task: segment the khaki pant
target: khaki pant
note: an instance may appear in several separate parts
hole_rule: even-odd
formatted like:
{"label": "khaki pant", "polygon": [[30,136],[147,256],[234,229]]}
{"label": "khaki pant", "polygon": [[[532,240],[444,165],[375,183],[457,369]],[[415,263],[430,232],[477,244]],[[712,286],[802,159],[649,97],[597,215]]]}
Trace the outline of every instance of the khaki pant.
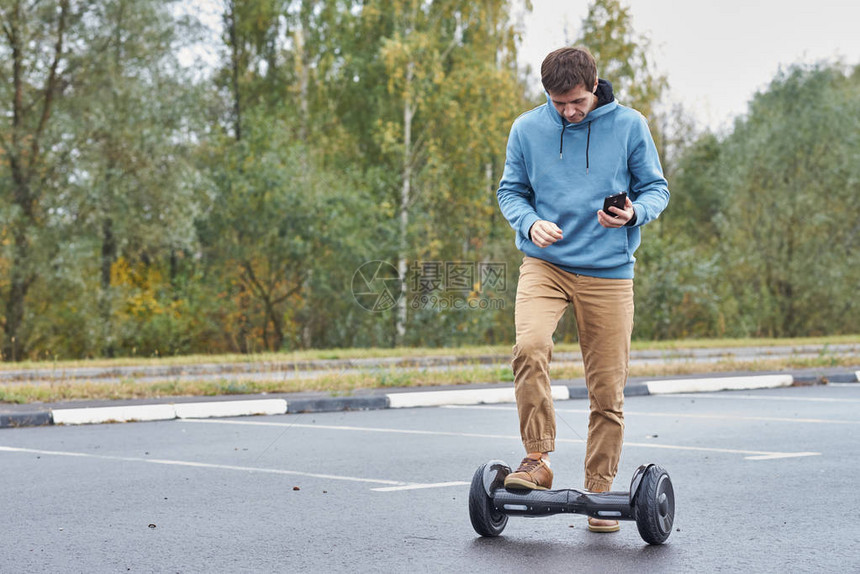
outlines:
{"label": "khaki pant", "polygon": [[555,415],[550,387],[549,365],[553,347],[552,336],[565,310],[572,303],[576,319],[590,403],[590,411],[585,461],[585,488],[597,492],[609,490],[616,473],[623,443],[623,390],[627,380],[630,345],[634,314],[633,281],[629,279],[605,279],[569,273],[537,258],[525,257],[521,266],[515,308],[516,340],[513,350],[513,368],[522,442],[527,452],[553,452],[556,433]]}

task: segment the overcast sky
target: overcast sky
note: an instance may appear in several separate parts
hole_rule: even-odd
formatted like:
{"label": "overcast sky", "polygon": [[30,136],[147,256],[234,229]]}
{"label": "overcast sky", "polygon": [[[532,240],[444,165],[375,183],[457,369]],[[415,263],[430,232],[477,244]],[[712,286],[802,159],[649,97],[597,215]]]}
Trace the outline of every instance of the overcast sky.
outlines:
{"label": "overcast sky", "polygon": [[[651,38],[653,58],[658,70],[667,75],[670,83],[669,97],[684,104],[702,126],[719,131],[729,129],[734,117],[745,112],[747,103],[755,92],[764,89],[782,65],[841,57],[848,64],[860,64],[860,0],[627,0],[626,5],[630,6],[635,31]],[[533,12],[524,17],[525,35],[520,52],[520,61],[536,70],[547,53],[576,39],[589,5],[589,0],[532,0]]]}
{"label": "overcast sky", "polygon": [[[782,66],[798,62],[841,59],[848,64],[860,64],[860,0],[622,0],[631,9],[634,31],[650,38],[653,60],[659,71],[667,75],[670,85],[668,99],[682,103],[702,127],[717,131],[730,130],[734,117],[745,112],[747,104],[755,92],[764,89]],[[588,10],[589,0],[532,0],[533,11],[526,15],[522,9],[523,0],[513,0],[515,20],[521,19],[525,33],[520,50],[520,62],[537,71],[546,53],[575,40]],[[212,42],[217,42],[221,5],[218,0],[195,0],[187,9],[200,17],[213,31]],[[541,90],[539,78],[535,77],[533,83],[535,91]],[[207,60],[214,66],[214,54],[209,54]]]}

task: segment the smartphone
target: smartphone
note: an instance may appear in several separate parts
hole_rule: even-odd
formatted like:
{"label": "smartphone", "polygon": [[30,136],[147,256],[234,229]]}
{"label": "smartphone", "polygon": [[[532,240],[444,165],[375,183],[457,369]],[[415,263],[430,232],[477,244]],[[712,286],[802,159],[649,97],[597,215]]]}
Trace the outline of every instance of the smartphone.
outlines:
{"label": "smartphone", "polygon": [[603,211],[608,215],[612,217],[617,217],[616,214],[609,211],[609,207],[614,206],[624,210],[626,204],[627,194],[626,192],[621,192],[605,197],[604,202]]}

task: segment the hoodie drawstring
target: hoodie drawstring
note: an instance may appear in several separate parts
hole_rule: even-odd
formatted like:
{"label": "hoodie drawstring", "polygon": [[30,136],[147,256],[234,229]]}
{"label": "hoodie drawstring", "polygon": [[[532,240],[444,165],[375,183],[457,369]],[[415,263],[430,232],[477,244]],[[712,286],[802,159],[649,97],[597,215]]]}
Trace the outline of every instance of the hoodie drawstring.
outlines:
{"label": "hoodie drawstring", "polygon": [[[591,121],[587,125],[587,132],[586,155],[586,174],[590,173],[589,172],[589,153],[590,143]],[[559,159],[563,159],[563,139],[565,127],[562,126],[560,138]]]}
{"label": "hoodie drawstring", "polygon": [[562,125],[560,138],[559,159],[563,159],[563,143],[564,129],[565,127],[563,123]]}
{"label": "hoodie drawstring", "polygon": [[586,157],[586,174],[588,174],[589,170],[589,154],[590,140],[591,122],[589,122],[587,128],[587,134]]}

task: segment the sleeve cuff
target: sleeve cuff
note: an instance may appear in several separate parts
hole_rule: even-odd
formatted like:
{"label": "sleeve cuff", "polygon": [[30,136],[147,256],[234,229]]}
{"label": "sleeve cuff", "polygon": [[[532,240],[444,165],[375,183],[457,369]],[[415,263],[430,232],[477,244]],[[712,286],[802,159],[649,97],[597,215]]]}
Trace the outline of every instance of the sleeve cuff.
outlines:
{"label": "sleeve cuff", "polygon": [[530,240],[529,232],[534,223],[541,219],[536,213],[532,213],[523,217],[523,220],[521,225],[520,232],[526,239]]}
{"label": "sleeve cuff", "polygon": [[633,208],[634,212],[633,218],[626,223],[625,226],[633,227],[637,226],[637,222],[641,220],[639,213],[640,208],[637,204],[633,204]]}

